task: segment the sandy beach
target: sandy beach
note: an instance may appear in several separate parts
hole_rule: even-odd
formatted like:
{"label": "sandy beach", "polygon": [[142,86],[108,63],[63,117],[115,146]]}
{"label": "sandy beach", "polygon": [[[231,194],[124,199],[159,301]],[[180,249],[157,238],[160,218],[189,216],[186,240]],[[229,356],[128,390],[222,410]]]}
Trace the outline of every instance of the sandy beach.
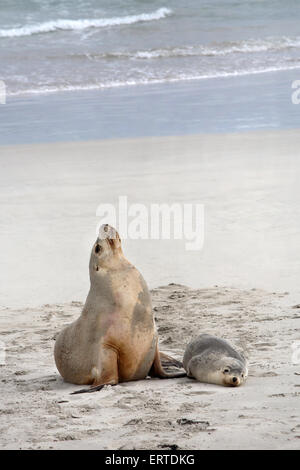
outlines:
{"label": "sandy beach", "polygon": [[[1,147],[2,184],[1,255],[1,345],[6,354],[5,363],[1,365],[0,447],[4,449],[88,449],[230,449],[299,449],[300,430],[299,411],[299,364],[292,360],[293,347],[300,340],[299,319],[299,228],[299,191],[296,171],[299,145],[299,130],[189,136],[115,140],[111,141],[25,145]],[[96,208],[100,202],[116,202],[120,194],[127,194],[130,202],[203,202],[206,208],[205,243],[201,252],[186,252],[183,240],[123,240],[124,253],[141,271],[152,289],[153,306],[159,332],[161,350],[181,359],[187,342],[201,332],[209,332],[231,341],[248,355],[250,374],[245,386],[235,389],[197,383],[187,378],[170,380],[147,380],[107,387],[99,393],[74,396],[69,395],[77,387],[63,382],[55,367],[53,356],[54,339],[59,331],[79,315],[88,291],[88,261],[97,223]]]}
{"label": "sandy beach", "polygon": [[175,283],[152,290],[153,305],[159,333],[161,350],[181,359],[185,344],[199,332],[209,332],[226,338],[247,354],[250,365],[248,382],[240,388],[230,388],[199,383],[187,378],[164,380],[152,379],[109,386],[97,393],[73,396],[69,393],[80,387],[64,383],[56,370],[53,357],[54,338],[63,326],[77,318],[82,307],[82,302],[47,305],[33,309],[1,309],[1,337],[6,343],[7,364],[0,367],[1,380],[0,445],[2,449],[230,449],[298,449],[300,436],[299,405],[300,382],[299,365],[292,363],[292,343],[299,339],[299,312],[288,293],[273,293],[258,289],[244,290],[222,287],[192,289]]}

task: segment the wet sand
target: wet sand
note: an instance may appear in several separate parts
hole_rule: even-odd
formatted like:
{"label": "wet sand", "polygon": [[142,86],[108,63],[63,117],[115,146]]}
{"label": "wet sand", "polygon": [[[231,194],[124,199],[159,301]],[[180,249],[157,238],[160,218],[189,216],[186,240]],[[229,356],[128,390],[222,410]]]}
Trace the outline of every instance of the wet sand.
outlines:
{"label": "wet sand", "polygon": [[[201,251],[186,251],[186,239],[179,240],[125,239],[121,232],[124,254],[141,272],[151,288],[175,282],[197,288],[224,285],[246,289],[259,287],[268,290],[299,292],[300,261],[297,255],[300,251],[300,215],[299,164],[300,132],[296,130],[261,131],[226,134],[161,137],[28,145],[0,146],[1,219],[0,224],[0,306],[38,306],[45,303],[62,303],[84,299],[89,288],[88,267],[90,251],[100,219],[95,213],[99,205],[109,203],[118,208],[119,196],[127,196],[128,206],[135,203],[142,204],[149,210],[150,204],[202,204],[204,208],[204,245]],[[115,225],[108,217],[105,222]]]}

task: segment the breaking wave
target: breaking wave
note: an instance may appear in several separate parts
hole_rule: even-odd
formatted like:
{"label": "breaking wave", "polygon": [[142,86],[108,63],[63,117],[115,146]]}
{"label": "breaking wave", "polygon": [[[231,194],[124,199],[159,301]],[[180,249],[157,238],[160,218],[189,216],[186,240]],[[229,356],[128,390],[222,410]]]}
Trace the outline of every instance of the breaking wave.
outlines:
{"label": "breaking wave", "polygon": [[0,29],[0,37],[5,38],[9,38],[26,36],[30,36],[34,34],[48,33],[53,32],[58,30],[69,31],[81,30],[89,28],[99,28],[122,25],[130,25],[135,23],[153,21],[162,19],[172,14],[172,10],[165,8],[161,8],[151,13],[143,13],[138,15],[134,15],[122,17],[118,17],[94,19],[82,19],[76,20],[60,19],[52,21],[44,22],[32,25],[28,25],[16,28],[6,29]]}

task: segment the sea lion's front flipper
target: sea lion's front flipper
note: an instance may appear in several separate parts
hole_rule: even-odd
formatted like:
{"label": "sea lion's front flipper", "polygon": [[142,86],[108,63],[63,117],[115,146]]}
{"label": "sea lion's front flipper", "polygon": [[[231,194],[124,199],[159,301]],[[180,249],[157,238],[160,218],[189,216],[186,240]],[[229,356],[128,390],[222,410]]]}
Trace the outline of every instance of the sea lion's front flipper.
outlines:
{"label": "sea lion's front flipper", "polygon": [[75,391],[70,394],[90,393],[102,390],[105,385],[114,385],[118,384],[119,380],[118,367],[118,355],[115,349],[113,349],[108,346],[101,349],[100,360],[101,365],[99,369],[95,367],[92,369],[91,374],[94,380],[92,387]]}
{"label": "sea lion's front flipper", "polygon": [[[157,345],[155,357],[150,371],[149,374],[152,377],[158,377],[163,379],[174,378],[182,377],[186,377],[186,372],[172,372],[170,373],[165,371],[163,368],[160,357],[160,353]],[[168,356],[166,356],[173,360],[174,361],[173,359]],[[171,364],[174,365],[174,362]],[[170,362],[169,363],[171,366]]]}
{"label": "sea lion's front flipper", "polygon": [[106,385],[118,385],[115,383],[105,383],[99,385],[90,387],[90,388],[82,389],[72,392],[71,394],[91,393],[94,392],[102,390],[102,388]]}

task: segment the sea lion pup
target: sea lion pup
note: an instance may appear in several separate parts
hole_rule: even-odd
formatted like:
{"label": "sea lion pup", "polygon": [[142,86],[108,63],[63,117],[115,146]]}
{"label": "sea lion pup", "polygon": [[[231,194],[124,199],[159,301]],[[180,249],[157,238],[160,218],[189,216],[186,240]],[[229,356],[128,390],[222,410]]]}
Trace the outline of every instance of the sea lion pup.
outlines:
{"label": "sea lion pup", "polygon": [[[99,236],[93,246],[90,258],[89,269],[91,286],[80,317],[61,332],[57,338],[54,351],[56,366],[65,381],[76,384],[90,384],[93,388],[80,390],[73,393],[91,392],[99,390],[106,384],[114,385],[121,382],[143,379],[148,375],[154,377],[169,378],[186,376],[185,372],[169,374],[163,369],[158,348],[158,338],[153,315],[150,295],[147,285],[140,273],[123,255],[120,237],[115,229],[106,224],[100,227]],[[177,361],[164,354],[162,360],[169,365],[174,365]]]}
{"label": "sea lion pup", "polygon": [[187,373],[187,377],[192,377],[201,382],[216,384],[227,386],[239,386],[246,380],[248,373],[247,365],[245,358],[230,345],[226,340],[207,334],[202,334],[187,345],[184,355],[183,362],[183,366]]}

